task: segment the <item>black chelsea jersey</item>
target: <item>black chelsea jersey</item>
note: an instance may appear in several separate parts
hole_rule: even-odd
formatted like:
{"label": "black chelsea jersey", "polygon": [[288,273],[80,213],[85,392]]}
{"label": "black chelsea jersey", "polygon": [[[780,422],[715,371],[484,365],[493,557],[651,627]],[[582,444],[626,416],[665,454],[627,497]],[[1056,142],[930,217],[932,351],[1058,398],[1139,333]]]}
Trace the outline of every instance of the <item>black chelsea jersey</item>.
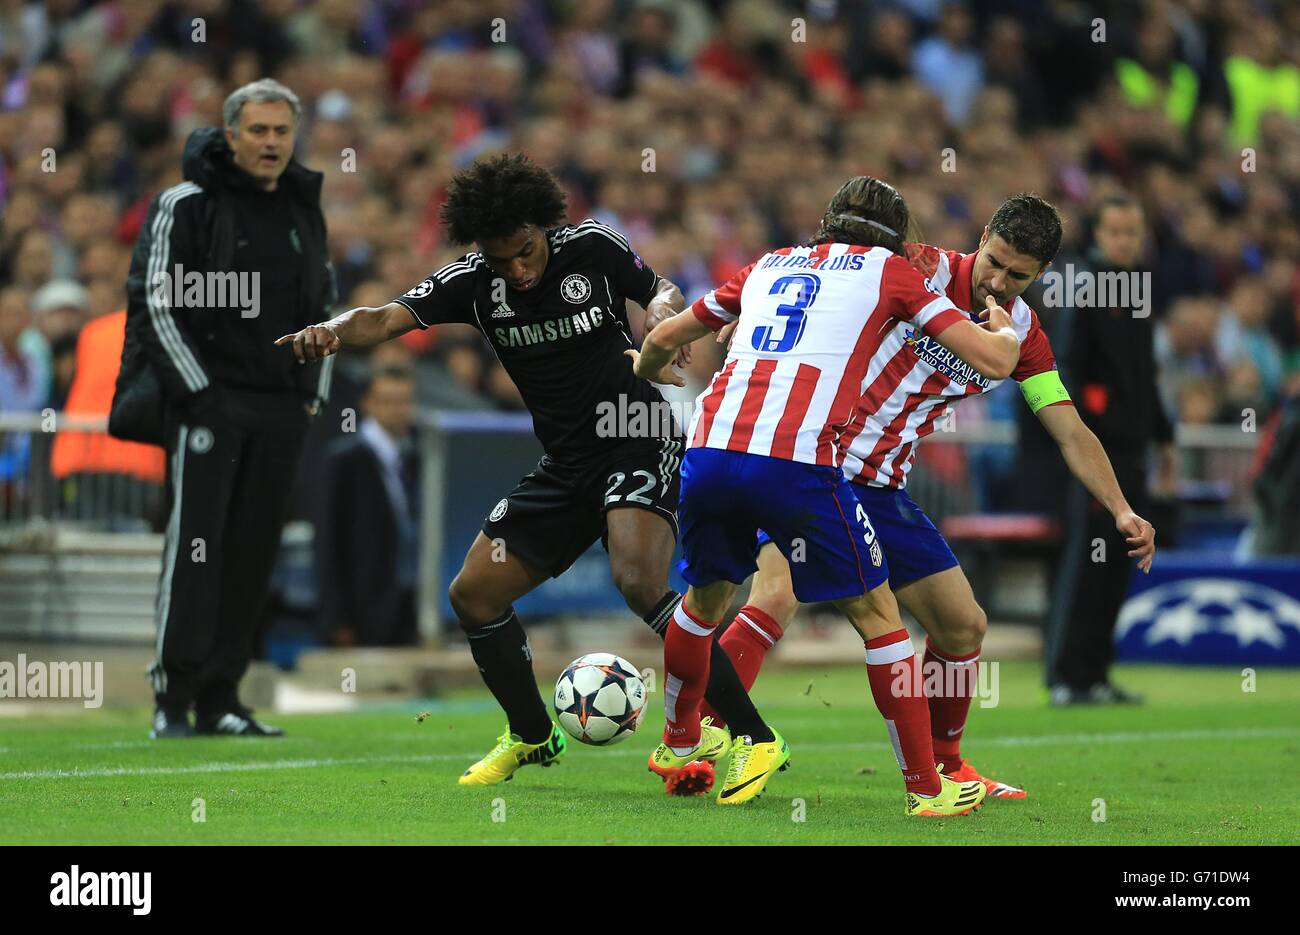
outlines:
{"label": "black chelsea jersey", "polygon": [[[549,456],[560,464],[581,464],[598,457],[616,442],[598,436],[599,415],[611,405],[620,413],[628,403],[660,404],[663,398],[652,384],[635,376],[625,351],[633,345],[624,300],[649,301],[658,277],[615,228],[590,220],[545,231],[550,254],[543,275],[533,288],[517,292],[489,267],[480,253],[470,253],[438,270],[395,301],[409,308],[421,328],[455,322],[473,325],[483,334],[516,385],[533,418],[534,431]],[[650,418],[644,424],[658,426],[661,420]]]}

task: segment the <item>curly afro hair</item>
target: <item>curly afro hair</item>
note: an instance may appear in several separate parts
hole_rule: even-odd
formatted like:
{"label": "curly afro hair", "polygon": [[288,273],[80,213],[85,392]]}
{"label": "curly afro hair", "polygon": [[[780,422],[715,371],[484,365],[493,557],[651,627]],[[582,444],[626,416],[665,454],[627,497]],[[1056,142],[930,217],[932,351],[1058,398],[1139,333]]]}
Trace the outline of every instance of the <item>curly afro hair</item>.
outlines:
{"label": "curly afro hair", "polygon": [[566,219],[566,198],[554,175],[521,154],[503,154],[479,160],[469,167],[455,174],[450,181],[447,198],[439,212],[452,243],[463,244],[511,236],[529,223],[545,229],[557,226]]}

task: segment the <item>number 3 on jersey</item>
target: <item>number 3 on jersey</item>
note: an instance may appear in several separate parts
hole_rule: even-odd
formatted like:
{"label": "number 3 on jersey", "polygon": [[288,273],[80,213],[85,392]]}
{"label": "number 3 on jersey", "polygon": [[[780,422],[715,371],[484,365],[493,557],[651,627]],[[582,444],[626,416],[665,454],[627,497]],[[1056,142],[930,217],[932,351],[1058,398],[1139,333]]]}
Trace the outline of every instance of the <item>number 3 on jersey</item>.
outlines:
{"label": "number 3 on jersey", "polygon": [[856,507],[856,518],[865,528],[864,541],[869,547],[869,553],[874,566],[879,567],[882,561],[882,548],[863,506],[859,503]]}
{"label": "number 3 on jersey", "polygon": [[779,337],[773,337],[773,326],[762,326],[755,329],[752,336],[752,347],[762,353],[780,353],[789,351],[796,346],[803,334],[806,324],[805,312],[815,301],[820,285],[819,277],[807,273],[784,276],[778,279],[772,284],[769,294],[784,297],[787,287],[794,286],[798,288],[793,302],[779,305],[775,308],[775,314],[787,319],[784,329]]}

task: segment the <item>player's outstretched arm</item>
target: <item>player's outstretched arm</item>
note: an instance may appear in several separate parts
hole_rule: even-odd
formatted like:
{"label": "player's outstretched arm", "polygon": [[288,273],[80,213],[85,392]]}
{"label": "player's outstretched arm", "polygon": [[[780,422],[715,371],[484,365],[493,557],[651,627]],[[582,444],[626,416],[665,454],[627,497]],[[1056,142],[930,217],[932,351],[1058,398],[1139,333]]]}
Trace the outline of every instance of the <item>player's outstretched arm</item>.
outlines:
{"label": "player's outstretched arm", "polygon": [[1057,443],[1070,470],[1086,488],[1114,517],[1117,530],[1124,534],[1129,547],[1128,556],[1138,559],[1138,568],[1145,573],[1149,572],[1155,552],[1155,530],[1151,523],[1135,513],[1124,496],[1106,452],[1094,433],[1088,428],[1073,405],[1045,406],[1037,411],[1038,418]]}
{"label": "player's outstretched arm", "polygon": [[673,358],[680,348],[709,333],[711,329],[694,314],[676,315],[660,324],[647,333],[640,352],[630,349],[624,353],[633,359],[634,372],[637,376],[655,383],[684,386],[686,380],[672,370]]}
{"label": "player's outstretched arm", "polygon": [[982,326],[967,320],[956,322],[943,330],[937,337],[938,342],[969,364],[984,377],[996,380],[1006,379],[1012,374],[1019,360],[1020,342],[1012,326],[1011,319],[992,297],[986,299],[987,307],[981,312]]}
{"label": "player's outstretched arm", "polygon": [[301,363],[319,360],[338,352],[343,347],[369,347],[412,330],[416,325],[410,310],[400,303],[394,302],[379,308],[361,307],[350,310],[328,321],[307,327],[296,333],[285,335],[275,341],[277,347],[291,342],[296,359]]}
{"label": "player's outstretched arm", "polygon": [[[668,279],[661,277],[657,281],[655,291],[652,296],[641,303],[646,310],[645,331],[648,333],[664,322],[680,314],[685,308],[684,296],[679,288]],[[679,348],[674,361],[678,366],[685,367],[691,362],[691,354],[690,343]]]}

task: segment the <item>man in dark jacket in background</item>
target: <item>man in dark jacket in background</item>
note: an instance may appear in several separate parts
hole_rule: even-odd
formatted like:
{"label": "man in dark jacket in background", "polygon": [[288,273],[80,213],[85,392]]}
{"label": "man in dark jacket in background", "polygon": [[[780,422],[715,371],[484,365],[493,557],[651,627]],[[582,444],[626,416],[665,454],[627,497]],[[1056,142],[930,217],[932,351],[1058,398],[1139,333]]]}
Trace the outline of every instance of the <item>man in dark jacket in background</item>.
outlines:
{"label": "man in dark jacket in background", "polygon": [[[1151,311],[1150,275],[1139,270],[1146,236],[1142,206],[1125,195],[1104,198],[1097,210],[1094,227],[1095,247],[1088,256],[1090,268],[1076,272],[1076,289],[1083,290],[1082,276],[1090,276],[1093,300],[1070,310],[1062,371],[1082,418],[1103,444],[1120,484],[1138,513],[1149,516],[1147,473],[1151,444],[1160,445],[1160,488],[1172,488],[1175,472],[1173,429],[1157,392]],[[1130,546],[1115,528],[1106,510],[1075,480],[1070,485],[1065,506],[1064,554],[1053,597],[1047,648],[1047,678],[1052,704],[1139,702],[1140,696],[1111,684],[1109,677],[1116,621],[1130,584],[1132,564],[1126,557]],[[1127,288],[1118,302],[1114,285],[1122,276]]]}
{"label": "man in dark jacket in background", "polygon": [[415,382],[411,370],[388,365],[375,371],[360,403],[362,417],[356,431],[333,441],[324,454],[315,543],[317,579],[320,585],[322,622],[326,640],[337,645],[408,646],[418,643],[416,599],[419,552],[420,486],[419,461],[411,432],[415,401]]}
{"label": "man in dark jacket in background", "polygon": [[[154,198],[136,245],[128,281],[128,339],[114,407],[114,433],[143,440],[156,430],[167,451],[170,507],[158,597],[156,659],[150,671],[157,703],[151,737],[180,737],[197,733],[272,736],[282,732],[257,722],[239,701],[238,686],[255,650],[257,631],[309,419],[325,392],[329,371],[299,365],[273,347],[277,336],[328,317],[333,288],[320,201],[322,177],[292,159],[301,105],[292,90],[266,78],[238,89],[224,102],[224,129],[197,129],[187,141],[183,161],[184,181]],[[148,387],[157,382],[162,400],[157,429],[148,426]]]}

